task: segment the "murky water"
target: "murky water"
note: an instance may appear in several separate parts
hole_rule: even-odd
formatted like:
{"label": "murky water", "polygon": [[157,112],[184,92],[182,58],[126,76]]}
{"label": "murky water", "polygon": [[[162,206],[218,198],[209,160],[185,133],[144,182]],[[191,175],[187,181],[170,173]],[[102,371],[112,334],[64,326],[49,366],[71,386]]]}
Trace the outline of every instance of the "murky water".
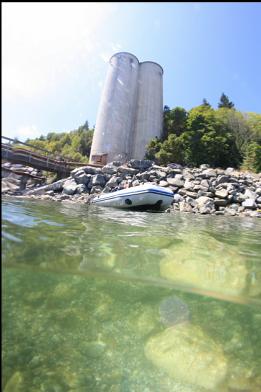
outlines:
{"label": "murky water", "polygon": [[60,392],[67,391],[146,392],[261,391],[261,278],[260,241],[261,221],[253,218],[199,216],[180,214],[130,212],[84,205],[76,205],[66,202],[60,203],[21,200],[8,198],[2,201],[3,329],[3,391],[8,392]]}

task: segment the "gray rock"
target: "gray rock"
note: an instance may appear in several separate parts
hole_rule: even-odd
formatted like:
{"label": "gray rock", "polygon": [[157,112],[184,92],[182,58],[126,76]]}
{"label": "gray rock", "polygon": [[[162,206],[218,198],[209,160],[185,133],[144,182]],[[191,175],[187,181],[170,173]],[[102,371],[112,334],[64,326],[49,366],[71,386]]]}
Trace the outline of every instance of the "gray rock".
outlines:
{"label": "gray rock", "polygon": [[178,193],[182,196],[186,196],[187,194],[187,192],[184,188],[180,188],[180,190],[178,187]]}
{"label": "gray rock", "polygon": [[206,197],[213,198],[214,196],[215,195],[211,192],[207,192],[200,190],[199,189],[198,195],[199,197],[203,196],[201,197]]}
{"label": "gray rock", "polygon": [[83,184],[79,184],[76,189],[76,193],[80,194],[83,193],[87,192],[87,189],[85,185]]}
{"label": "gray rock", "polygon": [[225,189],[220,189],[222,190],[218,190],[215,192],[215,196],[218,198],[225,199],[228,195],[228,191]]}
{"label": "gray rock", "polygon": [[215,211],[215,215],[223,215],[226,213],[223,211]]}
{"label": "gray rock", "polygon": [[90,182],[91,185],[94,186],[98,186],[103,187],[105,185],[106,181],[104,175],[100,174],[95,174],[97,175],[92,176]]}
{"label": "gray rock", "polygon": [[176,193],[174,195],[174,202],[176,202],[177,203],[182,201],[183,199],[183,198],[180,194]]}
{"label": "gray rock", "polygon": [[256,197],[256,193],[250,190],[251,189],[246,189],[244,195],[245,199],[255,199]]}
{"label": "gray rock", "polygon": [[186,202],[193,207],[195,207],[196,206],[196,202],[194,198],[188,197],[186,197]]}
{"label": "gray rock", "polygon": [[205,178],[216,177],[217,174],[215,169],[205,169],[199,176],[203,178]]}
{"label": "gray rock", "polygon": [[101,193],[102,191],[102,187],[97,185],[98,186],[93,186],[91,189],[90,194],[92,194]]}
{"label": "gray rock", "polygon": [[72,195],[76,192],[78,184],[76,183],[74,179],[69,179],[64,183],[63,188],[63,193],[67,194],[68,195]]}
{"label": "gray rock", "polygon": [[136,169],[130,167],[124,166],[119,166],[118,169],[118,173],[121,173],[129,175],[134,175],[138,173],[139,171]]}
{"label": "gray rock", "polygon": [[76,183],[78,184],[82,184],[87,185],[89,183],[91,176],[90,174],[86,174],[83,170],[83,173],[81,173],[78,175],[74,177]]}
{"label": "gray rock", "polygon": [[92,175],[101,173],[101,168],[98,168],[90,166],[85,166],[80,168],[83,169],[86,174],[90,174]]}
{"label": "gray rock", "polygon": [[160,179],[164,179],[166,177],[166,173],[164,171],[158,170],[157,169],[156,174],[157,178]]}
{"label": "gray rock", "polygon": [[163,180],[162,179],[159,183],[159,186],[165,187],[169,186],[169,183],[167,181]]}
{"label": "gray rock", "polygon": [[230,182],[230,177],[226,175],[220,175],[216,180],[216,186],[220,184],[226,183]]}
{"label": "gray rock", "polygon": [[238,211],[239,207],[239,205],[234,203],[230,205],[230,209],[235,209],[233,210]]}
{"label": "gray rock", "polygon": [[204,170],[210,168],[210,165],[208,164],[201,164],[199,168],[202,170]]}
{"label": "gray rock", "polygon": [[199,195],[195,192],[186,191],[186,195],[190,197],[191,198],[196,199],[198,196]]}
{"label": "gray rock", "polygon": [[176,178],[167,178],[167,180],[168,184],[179,187],[179,188],[183,187],[184,183],[184,181]]}
{"label": "gray rock", "polygon": [[154,165],[153,164],[152,169],[156,171],[158,170],[163,172],[167,174],[169,174],[171,170],[169,167],[165,167],[156,165]]}
{"label": "gray rock", "polygon": [[[139,180],[134,180],[132,184],[133,188],[135,186],[141,185],[140,184]],[[161,186],[163,186],[162,184]]]}
{"label": "gray rock", "polygon": [[237,213],[234,209],[228,208],[225,209],[225,214],[230,216],[234,216],[238,214]]}
{"label": "gray rock", "polygon": [[117,186],[118,186],[118,185],[122,179],[121,177],[116,176],[112,176],[108,182],[107,182],[106,186],[111,187],[109,188],[113,188]]}
{"label": "gray rock", "polygon": [[209,185],[209,181],[205,179],[202,180],[200,185],[203,187],[207,188],[208,191]]}
{"label": "gray rock", "polygon": [[190,204],[183,200],[183,202],[182,200],[179,204],[179,208],[181,212],[192,212],[193,209],[191,205]]}
{"label": "gray rock", "polygon": [[215,198],[214,201],[215,206],[226,206],[228,203],[229,202],[225,199],[223,199]]}
{"label": "gray rock", "polygon": [[193,190],[194,186],[194,182],[187,180],[185,180],[184,187],[185,189],[189,190]]}
{"label": "gray rock", "polygon": [[140,180],[141,181],[147,181],[149,179],[150,175],[148,172],[143,172],[145,173],[138,173],[136,176],[136,178]]}
{"label": "gray rock", "polygon": [[108,174],[112,174],[110,175],[117,173],[118,167],[113,165],[113,163],[112,165],[111,163],[106,165],[101,169],[102,171],[102,173]]}
{"label": "gray rock", "polygon": [[215,211],[215,207],[214,200],[208,197],[202,196],[197,199],[196,200],[196,206],[201,214],[209,214],[214,211]]}
{"label": "gray rock", "polygon": [[255,199],[246,199],[242,204],[242,206],[248,209],[255,209],[257,207],[255,201]]}
{"label": "gray rock", "polygon": [[235,169],[231,167],[229,167],[225,170],[225,174],[230,175],[233,173]]}
{"label": "gray rock", "polygon": [[153,162],[149,160],[141,160],[131,159],[128,163],[128,165],[130,168],[137,169],[141,171],[145,171],[146,170],[152,166]]}
{"label": "gray rock", "polygon": [[69,176],[69,179],[62,179],[51,184],[45,185],[34,189],[26,192],[26,195],[32,195],[43,194],[47,191],[52,190],[55,192],[61,192],[66,181],[67,181],[71,178]]}

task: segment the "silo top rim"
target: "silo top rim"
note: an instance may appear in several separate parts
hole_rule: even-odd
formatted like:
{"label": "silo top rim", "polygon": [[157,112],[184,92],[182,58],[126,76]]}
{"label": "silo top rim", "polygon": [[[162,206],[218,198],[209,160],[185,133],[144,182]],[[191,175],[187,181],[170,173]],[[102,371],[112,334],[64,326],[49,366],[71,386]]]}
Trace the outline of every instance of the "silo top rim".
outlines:
{"label": "silo top rim", "polygon": [[151,63],[156,65],[160,67],[162,71],[162,75],[164,72],[163,67],[159,64],[155,62],[151,61],[143,61],[145,62],[141,62],[140,65],[144,64],[145,63]]}
{"label": "silo top rim", "polygon": [[124,54],[130,55],[130,56],[134,57],[137,61],[139,64],[139,61],[137,57],[131,53],[129,52],[119,52],[115,53],[115,54],[111,56],[110,60],[110,62],[112,58],[119,55]]}

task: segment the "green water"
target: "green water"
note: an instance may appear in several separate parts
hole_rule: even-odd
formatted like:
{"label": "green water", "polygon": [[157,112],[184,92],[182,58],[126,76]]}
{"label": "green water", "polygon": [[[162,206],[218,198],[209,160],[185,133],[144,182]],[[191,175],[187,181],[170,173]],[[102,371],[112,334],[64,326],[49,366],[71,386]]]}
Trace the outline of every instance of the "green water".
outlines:
{"label": "green water", "polygon": [[[3,265],[2,314],[3,328],[2,337],[3,373],[2,382],[4,392],[83,392],[87,391],[130,392],[199,392],[209,390],[218,392],[261,391],[261,277],[260,242],[261,220],[252,218],[199,216],[182,214],[131,212],[91,206],[49,202],[29,201],[7,198],[2,201],[2,259]],[[190,319],[187,323],[172,326],[173,342],[160,353],[148,354],[148,343],[158,336],[163,337],[168,327],[161,322],[159,310],[163,300],[171,296],[183,300],[190,312]],[[212,369],[206,356],[210,350],[217,367],[225,362],[223,376],[217,376],[217,381],[208,383]],[[199,381],[190,369],[183,370],[191,360],[191,366],[199,366]],[[179,327],[183,335],[178,335]]]}

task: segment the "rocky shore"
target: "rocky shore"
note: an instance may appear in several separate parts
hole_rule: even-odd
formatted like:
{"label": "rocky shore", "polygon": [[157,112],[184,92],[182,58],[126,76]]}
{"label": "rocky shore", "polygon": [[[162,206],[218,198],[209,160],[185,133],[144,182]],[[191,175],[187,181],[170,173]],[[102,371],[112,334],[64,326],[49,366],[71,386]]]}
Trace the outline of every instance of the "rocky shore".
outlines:
{"label": "rocky shore", "polygon": [[[150,182],[148,183],[170,188],[174,193],[173,204],[166,212],[173,212],[178,211],[191,213],[238,216],[245,216],[260,217],[261,203],[261,173],[240,172],[233,168],[221,169],[214,169],[202,164],[199,168],[188,168],[175,164],[171,164],[164,167],[155,165],[151,160],[131,160],[123,165],[119,162],[112,162],[101,168],[89,166],[81,167],[73,170],[68,178],[60,180],[50,184],[41,185],[41,181],[30,177],[25,185],[24,177],[11,174],[2,178],[2,194],[18,196],[28,198],[38,198],[44,200],[62,201],[66,200],[74,202],[90,203],[92,198],[102,192],[110,192]],[[29,168],[30,173],[31,175],[33,169]]]}

